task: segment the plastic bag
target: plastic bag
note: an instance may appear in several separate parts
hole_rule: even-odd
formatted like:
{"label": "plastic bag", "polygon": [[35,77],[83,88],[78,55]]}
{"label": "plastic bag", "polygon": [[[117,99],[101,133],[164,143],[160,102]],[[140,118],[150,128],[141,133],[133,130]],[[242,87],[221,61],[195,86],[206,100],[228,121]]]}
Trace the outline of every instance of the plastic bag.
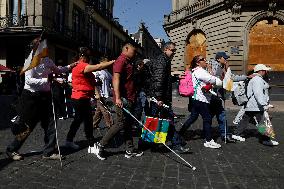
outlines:
{"label": "plastic bag", "polygon": [[257,120],[255,116],[254,119],[255,120],[258,131],[261,134],[267,136],[274,139],[275,137],[275,133],[271,122],[267,111],[265,111],[262,119],[259,123]]}

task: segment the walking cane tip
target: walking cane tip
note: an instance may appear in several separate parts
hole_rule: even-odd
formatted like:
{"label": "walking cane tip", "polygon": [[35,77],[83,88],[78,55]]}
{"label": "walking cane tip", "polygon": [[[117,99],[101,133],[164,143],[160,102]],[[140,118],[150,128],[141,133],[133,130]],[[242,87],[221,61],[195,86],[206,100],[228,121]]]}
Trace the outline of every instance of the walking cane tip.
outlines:
{"label": "walking cane tip", "polygon": [[192,167],[192,170],[196,170],[196,167]]}

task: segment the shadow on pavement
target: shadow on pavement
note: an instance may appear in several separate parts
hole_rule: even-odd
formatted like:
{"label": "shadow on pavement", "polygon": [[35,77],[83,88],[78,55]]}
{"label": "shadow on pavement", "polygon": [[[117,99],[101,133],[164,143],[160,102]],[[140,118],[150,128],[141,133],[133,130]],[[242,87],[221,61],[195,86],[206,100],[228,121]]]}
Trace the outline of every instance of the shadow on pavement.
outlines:
{"label": "shadow on pavement", "polygon": [[0,159],[0,171],[5,167],[9,165],[9,164],[13,162],[14,161],[9,158],[3,158],[5,159]]}

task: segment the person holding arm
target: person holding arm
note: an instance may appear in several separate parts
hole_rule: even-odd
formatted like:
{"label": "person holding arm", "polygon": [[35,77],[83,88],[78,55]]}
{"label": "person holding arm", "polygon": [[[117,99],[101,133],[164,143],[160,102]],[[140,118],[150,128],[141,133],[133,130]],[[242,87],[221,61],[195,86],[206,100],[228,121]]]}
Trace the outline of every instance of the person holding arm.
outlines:
{"label": "person holding arm", "polygon": [[73,142],[74,136],[75,138],[76,133],[79,128],[81,123],[84,122],[84,130],[86,138],[87,138],[89,147],[88,152],[90,153],[94,147],[95,140],[93,134],[93,122],[91,104],[91,99],[95,94],[95,87],[96,83],[94,74],[92,72],[104,69],[112,65],[114,61],[103,62],[99,64],[93,65],[89,65],[90,59],[90,50],[86,47],[79,47],[79,60],[77,65],[72,71],[72,93],[71,98],[72,98],[75,111],[75,116],[73,121],[71,124],[69,131],[67,135],[65,146],[74,149],[79,149],[79,146]]}
{"label": "person holding arm", "polygon": [[[57,67],[52,60],[48,57],[42,57],[40,61],[39,65],[25,72],[25,82],[24,89],[21,95],[19,105],[17,109],[18,114],[20,118],[20,124],[26,125],[27,130],[17,135],[16,136],[12,143],[9,144],[6,150],[6,154],[12,159],[16,161],[23,159],[23,156],[19,154],[18,150],[19,150],[35,127],[39,121],[40,122],[45,134],[44,139],[45,144],[43,148],[43,158],[46,159],[57,160],[61,158],[55,149],[56,143],[56,131],[55,131],[52,105],[51,90],[51,81],[53,78],[48,76],[54,73],[59,74],[65,72],[67,72],[75,66],[77,65],[74,63],[64,67]],[[36,38],[31,42],[32,50],[34,53],[38,46],[40,38]],[[30,62],[32,61],[32,57],[30,57],[25,60]],[[32,52],[30,56],[32,56]]]}
{"label": "person holding arm", "polygon": [[[256,119],[259,124],[263,118],[264,114],[264,111],[268,111],[269,107],[269,94],[268,92],[269,88],[269,84],[264,80],[268,78],[268,72],[272,69],[263,64],[258,64],[254,67],[254,71],[257,75],[251,79],[248,84],[247,89],[247,95],[249,100],[248,101],[244,108],[245,109],[245,113],[242,120],[240,122],[238,126],[234,132],[233,136],[236,140],[244,142],[245,141],[245,137],[243,135],[244,130],[246,129],[249,124],[250,119],[251,120]],[[261,135],[259,139],[262,144],[270,146],[276,146],[280,144],[276,141],[271,139],[267,136]]]}
{"label": "person holding arm", "polygon": [[133,114],[133,105],[136,98],[136,89],[134,84],[133,75],[133,66],[131,63],[136,54],[136,45],[130,42],[126,42],[123,47],[121,55],[118,57],[113,66],[113,83],[114,95],[113,93],[114,101],[116,105],[115,110],[116,113],[113,126],[110,128],[100,142],[96,144],[96,149],[95,153],[98,159],[103,160],[107,157],[105,153],[105,147],[109,142],[120,130],[124,129],[125,149],[125,157],[129,158],[137,156],[142,156],[144,152],[134,149],[132,131],[133,118],[121,108],[125,108]]}
{"label": "person holding arm", "polygon": [[222,81],[216,77],[211,75],[206,71],[207,65],[206,59],[200,55],[196,55],[193,59],[191,63],[191,68],[193,72],[192,77],[194,89],[194,94],[192,98],[193,99],[192,104],[192,108],[190,116],[186,122],[183,125],[179,132],[182,137],[185,133],[185,132],[198,118],[200,113],[203,120],[203,128],[205,135],[205,141],[204,146],[210,148],[219,148],[222,146],[216,143],[212,138],[211,134],[211,130],[212,118],[209,107],[212,94],[203,88],[210,84],[218,86],[222,86]]}
{"label": "person holding arm", "polygon": [[[217,87],[213,88],[214,92],[218,95],[212,97],[210,103],[210,108],[212,116],[212,119],[215,115],[217,120],[219,132],[221,136],[222,141],[229,143],[233,143],[236,142],[236,141],[228,131],[226,120],[225,101],[225,96],[226,92],[225,89],[221,88],[215,88]],[[222,51],[216,53],[215,60],[211,61],[210,62],[210,74],[222,80],[223,80],[228,68],[229,68],[229,63],[228,59],[231,57]],[[255,75],[252,74],[248,76],[244,75],[237,75],[232,73],[231,77],[234,82],[244,81],[249,78],[251,78]]]}

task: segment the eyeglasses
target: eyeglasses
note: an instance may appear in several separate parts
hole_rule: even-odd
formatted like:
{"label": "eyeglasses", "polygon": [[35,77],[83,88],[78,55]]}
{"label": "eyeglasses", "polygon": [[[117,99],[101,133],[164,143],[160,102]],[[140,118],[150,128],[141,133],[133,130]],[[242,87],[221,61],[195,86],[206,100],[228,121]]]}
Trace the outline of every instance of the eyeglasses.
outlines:
{"label": "eyeglasses", "polygon": [[204,58],[202,58],[198,60],[198,62],[202,61],[206,61],[206,59]]}

